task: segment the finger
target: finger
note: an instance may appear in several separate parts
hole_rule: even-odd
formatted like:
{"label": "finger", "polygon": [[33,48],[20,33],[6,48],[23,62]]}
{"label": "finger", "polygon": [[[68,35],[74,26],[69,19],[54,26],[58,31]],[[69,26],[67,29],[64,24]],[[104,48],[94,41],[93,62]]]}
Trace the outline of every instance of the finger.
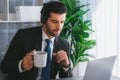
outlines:
{"label": "finger", "polygon": [[34,48],[32,51],[32,53],[33,55],[36,51]]}
{"label": "finger", "polygon": [[27,54],[27,55],[30,60],[33,60],[33,54],[37,51],[35,49],[31,51]]}
{"label": "finger", "polygon": [[66,57],[66,52],[64,52],[66,51],[62,52],[58,54],[58,58],[61,58]]}
{"label": "finger", "polygon": [[66,51],[62,50],[60,51],[58,51],[57,54],[60,54]]}
{"label": "finger", "polygon": [[58,52],[57,51],[57,56],[64,57],[62,56],[66,56],[66,51],[62,50]]}
{"label": "finger", "polygon": [[65,59],[64,55],[63,57],[59,57],[57,60],[58,63],[60,63],[65,60]]}
{"label": "finger", "polygon": [[33,64],[33,57],[31,55],[29,59],[28,58],[29,64]]}
{"label": "finger", "polygon": [[63,61],[68,61],[68,58],[65,51],[64,54],[63,52],[61,56],[60,54],[58,61],[59,63]]}
{"label": "finger", "polygon": [[36,51],[34,48],[29,54],[29,55],[33,55]]}
{"label": "finger", "polygon": [[34,66],[32,65],[27,65],[26,68],[27,72],[28,71]]}
{"label": "finger", "polygon": [[57,52],[56,56],[57,58],[61,58],[63,55],[63,51],[58,51],[60,52]]}
{"label": "finger", "polygon": [[63,64],[65,64],[65,60],[64,60],[60,62]]}
{"label": "finger", "polygon": [[22,61],[22,66],[23,70],[30,70],[33,66],[33,64],[31,63],[27,64],[29,63],[23,63]]}
{"label": "finger", "polygon": [[51,54],[54,56],[56,56],[56,53]]}

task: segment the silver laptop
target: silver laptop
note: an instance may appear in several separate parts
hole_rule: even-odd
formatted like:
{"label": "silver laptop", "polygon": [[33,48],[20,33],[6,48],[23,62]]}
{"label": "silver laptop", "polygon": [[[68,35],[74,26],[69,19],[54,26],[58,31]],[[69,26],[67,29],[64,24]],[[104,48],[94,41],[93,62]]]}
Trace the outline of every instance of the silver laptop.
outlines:
{"label": "silver laptop", "polygon": [[56,79],[57,80],[110,80],[113,68],[116,58],[116,56],[110,56],[112,57],[107,57],[94,60],[89,61],[87,65],[86,70],[84,77],[74,77],[70,78]]}
{"label": "silver laptop", "polygon": [[88,62],[86,70],[85,75],[83,79],[84,80],[110,80],[113,68],[116,58],[116,56],[111,56],[113,57],[109,57],[98,59]]}

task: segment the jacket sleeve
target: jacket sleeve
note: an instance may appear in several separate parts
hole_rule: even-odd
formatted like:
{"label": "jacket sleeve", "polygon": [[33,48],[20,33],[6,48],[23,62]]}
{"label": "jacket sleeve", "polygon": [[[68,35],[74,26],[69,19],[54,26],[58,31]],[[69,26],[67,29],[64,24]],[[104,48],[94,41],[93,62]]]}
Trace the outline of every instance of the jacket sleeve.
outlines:
{"label": "jacket sleeve", "polygon": [[66,47],[66,50],[68,58],[70,62],[70,65],[67,70],[68,71],[64,70],[63,65],[61,68],[59,72],[59,77],[61,78],[72,77],[73,75],[72,71],[73,73],[72,68],[72,64],[70,60],[70,48],[71,50],[69,43],[68,44]]}
{"label": "jacket sleeve", "polygon": [[22,43],[23,40],[21,36],[21,34],[20,29],[15,35],[11,42],[7,51],[1,63],[1,71],[6,74],[11,73],[18,73],[19,72],[18,67],[19,61],[21,60],[21,56],[20,58],[21,54],[22,52],[23,54],[23,48],[22,50],[23,46],[23,41]]}

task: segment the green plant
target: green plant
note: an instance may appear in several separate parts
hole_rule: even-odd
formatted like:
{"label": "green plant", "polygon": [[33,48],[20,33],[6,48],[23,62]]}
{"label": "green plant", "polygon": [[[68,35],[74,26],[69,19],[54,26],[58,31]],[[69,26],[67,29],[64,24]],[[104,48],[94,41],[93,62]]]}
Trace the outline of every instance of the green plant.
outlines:
{"label": "green plant", "polygon": [[89,11],[89,9],[85,10],[82,8],[88,6],[89,4],[82,5],[78,6],[77,3],[77,1],[75,0],[59,0],[62,2],[67,6],[67,12],[65,24],[63,28],[63,30],[61,34],[62,37],[70,41],[71,45],[71,59],[73,64],[73,68],[80,62],[89,61],[89,57],[92,55],[88,54],[88,50],[94,47],[96,43],[96,41],[89,38],[90,34],[94,32],[91,28],[91,20],[84,20],[84,18],[83,18],[85,14]]}

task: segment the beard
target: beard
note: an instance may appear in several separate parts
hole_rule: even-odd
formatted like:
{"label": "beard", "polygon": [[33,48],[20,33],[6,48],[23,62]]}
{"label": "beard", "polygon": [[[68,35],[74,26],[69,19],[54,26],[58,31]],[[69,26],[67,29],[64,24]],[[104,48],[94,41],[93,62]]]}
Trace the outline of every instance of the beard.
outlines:
{"label": "beard", "polygon": [[59,36],[59,35],[61,31],[60,29],[55,29],[51,30],[48,26],[46,26],[46,30],[48,34],[54,37]]}

